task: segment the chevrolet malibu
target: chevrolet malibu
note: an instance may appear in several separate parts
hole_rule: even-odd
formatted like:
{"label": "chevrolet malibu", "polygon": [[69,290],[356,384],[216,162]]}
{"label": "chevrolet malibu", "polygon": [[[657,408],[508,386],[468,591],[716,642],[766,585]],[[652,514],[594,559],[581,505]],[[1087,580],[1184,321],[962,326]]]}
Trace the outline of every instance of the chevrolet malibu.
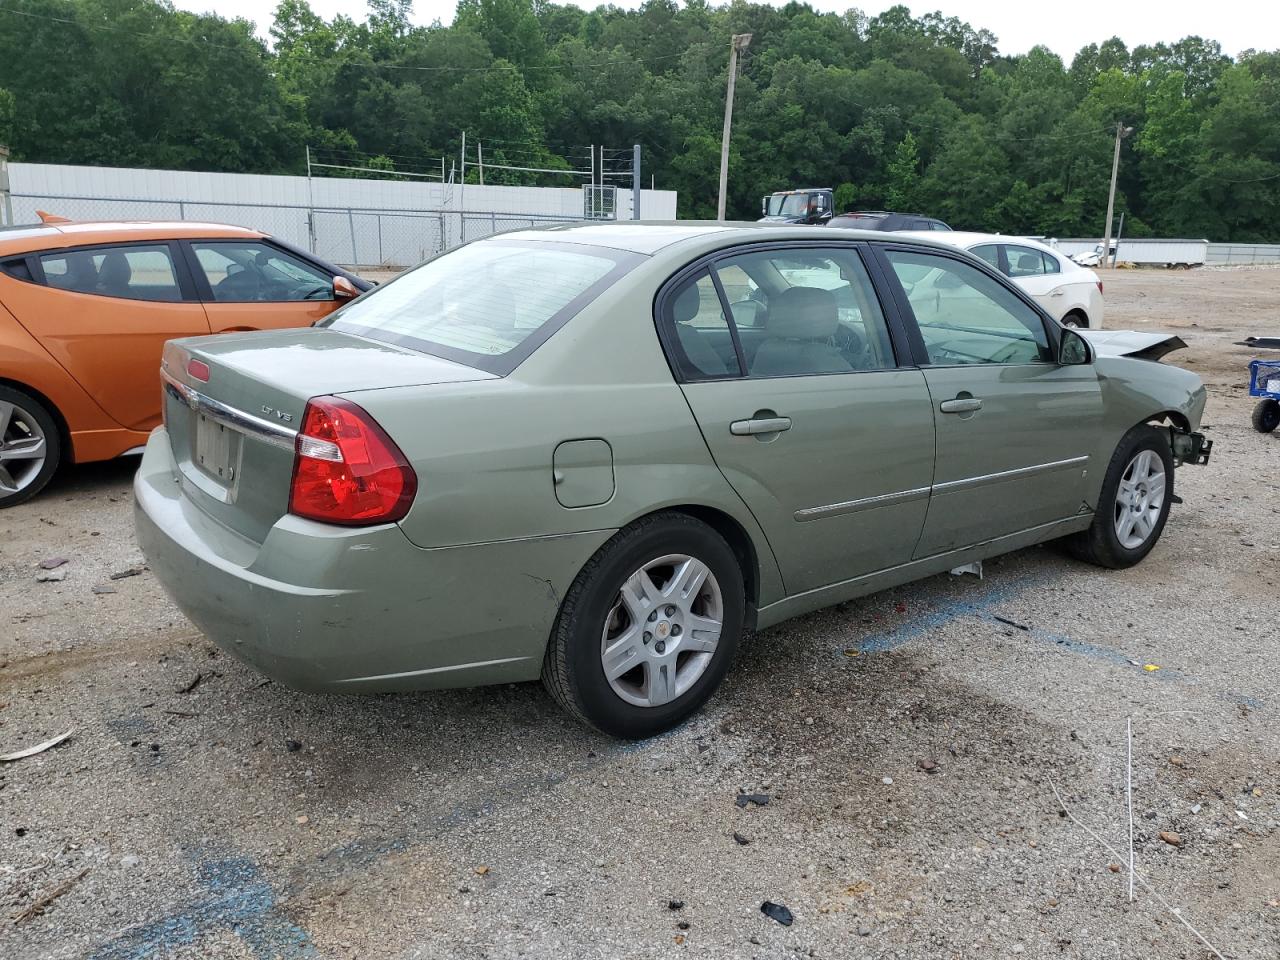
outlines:
{"label": "chevrolet malibu", "polygon": [[[1042,541],[1064,538],[1079,557],[1110,568],[1134,565],[1155,546],[1174,501],[1174,465],[1207,461],[1210,444],[1197,432],[1206,394],[1196,375],[1158,361],[1177,338],[1064,329],[997,271],[954,247],[878,233],[717,224],[607,224],[511,233],[473,243],[427,262],[306,329],[180,339],[164,350],[165,423],[151,435],[135,482],[138,537],[152,568],[178,604],[212,640],[266,674],[296,688],[323,691],[398,691],[541,679],[569,712],[615,737],[643,737],[673,726],[705,702],[724,678],[743,636],[793,616]],[[921,270],[942,272],[973,293],[919,315],[906,287]]]}

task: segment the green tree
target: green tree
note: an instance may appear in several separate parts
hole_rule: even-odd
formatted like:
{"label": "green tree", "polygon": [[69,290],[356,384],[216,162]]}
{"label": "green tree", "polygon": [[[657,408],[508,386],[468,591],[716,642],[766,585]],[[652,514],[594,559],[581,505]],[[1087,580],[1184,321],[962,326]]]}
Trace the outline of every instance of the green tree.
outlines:
{"label": "green tree", "polygon": [[895,148],[887,169],[886,202],[891,209],[905,211],[916,208],[920,185],[920,160],[915,137],[909,131]]}

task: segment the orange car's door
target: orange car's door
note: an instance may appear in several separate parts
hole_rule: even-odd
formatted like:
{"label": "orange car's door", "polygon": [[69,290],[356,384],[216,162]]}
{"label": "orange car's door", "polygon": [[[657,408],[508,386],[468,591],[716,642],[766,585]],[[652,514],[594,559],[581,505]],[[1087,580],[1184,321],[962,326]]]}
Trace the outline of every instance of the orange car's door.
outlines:
{"label": "orange car's door", "polygon": [[110,244],[63,249],[38,256],[39,274],[32,282],[12,285],[6,304],[27,329],[112,418],[128,429],[149,430],[161,421],[160,363],[163,344],[169,339],[208,334],[208,323],[187,274],[180,268],[180,250],[170,240],[146,243]]}
{"label": "orange car's door", "polygon": [[250,240],[192,240],[185,243],[197,291],[203,301],[212,331],[254,330],[310,325],[336,309],[332,276],[266,241]]}

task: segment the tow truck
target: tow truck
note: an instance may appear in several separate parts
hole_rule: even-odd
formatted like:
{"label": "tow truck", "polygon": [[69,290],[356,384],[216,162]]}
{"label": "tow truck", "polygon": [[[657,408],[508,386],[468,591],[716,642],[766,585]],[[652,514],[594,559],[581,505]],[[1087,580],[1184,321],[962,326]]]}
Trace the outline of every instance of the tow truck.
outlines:
{"label": "tow truck", "polygon": [[806,224],[824,224],[830,220],[834,211],[834,196],[831,187],[818,188],[807,188],[775,192],[762,198],[762,216],[759,222],[799,223]]}

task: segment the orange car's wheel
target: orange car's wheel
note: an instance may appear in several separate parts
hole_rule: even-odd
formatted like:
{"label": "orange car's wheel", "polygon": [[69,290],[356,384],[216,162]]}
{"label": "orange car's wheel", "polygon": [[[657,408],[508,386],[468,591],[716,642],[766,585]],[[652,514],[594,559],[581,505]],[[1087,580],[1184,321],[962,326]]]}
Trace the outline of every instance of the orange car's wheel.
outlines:
{"label": "orange car's wheel", "polygon": [[18,390],[0,386],[0,509],[14,506],[31,498],[46,485],[57,468],[61,457],[61,438],[57,425],[49,411],[36,399]]}

